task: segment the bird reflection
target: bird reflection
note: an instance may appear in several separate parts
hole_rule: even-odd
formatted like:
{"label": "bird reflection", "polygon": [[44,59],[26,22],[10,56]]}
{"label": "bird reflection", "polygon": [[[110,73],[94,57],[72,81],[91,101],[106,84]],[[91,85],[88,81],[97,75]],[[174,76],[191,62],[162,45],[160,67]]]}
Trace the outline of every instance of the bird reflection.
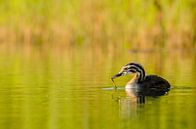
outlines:
{"label": "bird reflection", "polygon": [[[123,91],[126,96],[123,96],[119,97],[118,95],[118,101],[120,117],[124,119],[130,118],[135,116],[138,115],[138,109],[145,106],[145,104],[148,100],[150,101],[151,99],[149,98],[158,98],[160,96],[167,94],[169,90],[167,91],[160,90],[156,89],[152,89],[136,88],[129,88],[131,89],[126,89],[122,91],[117,91],[115,92],[121,92],[121,96]],[[118,93],[116,94],[120,95]]]}
{"label": "bird reflection", "polygon": [[145,103],[145,99],[147,96],[150,97],[155,97],[153,98],[167,94],[169,91],[169,89],[165,90],[153,88],[142,88],[134,87],[136,88],[125,89],[125,90],[127,97],[130,97],[135,98],[137,103]]}

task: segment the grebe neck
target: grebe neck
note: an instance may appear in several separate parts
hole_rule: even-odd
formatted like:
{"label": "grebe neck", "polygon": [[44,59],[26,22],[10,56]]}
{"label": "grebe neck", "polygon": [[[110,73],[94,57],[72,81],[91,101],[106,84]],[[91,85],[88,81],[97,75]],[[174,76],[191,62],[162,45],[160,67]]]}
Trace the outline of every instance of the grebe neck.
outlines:
{"label": "grebe neck", "polygon": [[143,81],[145,78],[145,71],[143,67],[140,65],[136,64],[132,65],[134,64],[130,65],[133,70],[133,67],[136,72],[136,76],[132,79],[136,80],[134,81],[137,82],[135,81],[139,82]]}

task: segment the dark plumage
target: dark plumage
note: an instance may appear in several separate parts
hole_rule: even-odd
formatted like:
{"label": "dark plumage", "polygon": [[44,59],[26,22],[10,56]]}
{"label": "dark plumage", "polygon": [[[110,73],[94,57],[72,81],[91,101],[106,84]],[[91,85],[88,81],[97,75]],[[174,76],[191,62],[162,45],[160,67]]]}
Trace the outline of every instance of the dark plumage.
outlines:
{"label": "dark plumage", "polygon": [[152,89],[163,90],[168,91],[168,90],[170,87],[170,85],[168,81],[156,75],[150,75],[146,76],[144,80],[140,82],[137,83],[143,88],[148,89]]}
{"label": "dark plumage", "polygon": [[140,82],[138,82],[138,85],[140,90],[138,90],[138,93],[146,96],[154,96],[163,95],[167,93],[170,89],[170,85],[168,81],[156,75],[149,75],[147,76],[146,76],[144,80]]}

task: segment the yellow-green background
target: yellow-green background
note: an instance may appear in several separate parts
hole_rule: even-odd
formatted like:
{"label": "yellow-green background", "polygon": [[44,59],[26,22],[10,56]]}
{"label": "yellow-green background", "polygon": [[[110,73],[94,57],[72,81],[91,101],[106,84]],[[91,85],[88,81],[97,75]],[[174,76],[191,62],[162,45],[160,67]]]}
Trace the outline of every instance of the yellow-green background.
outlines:
{"label": "yellow-green background", "polygon": [[196,12],[195,7],[196,3],[195,0],[119,0],[50,0],[46,1],[42,0],[6,0],[8,1],[0,0],[0,39],[1,43],[12,43],[10,44],[20,43],[38,45],[44,44],[45,45],[54,44],[60,47],[63,46],[69,47],[70,46],[92,46],[96,47],[101,46],[107,46],[108,49],[113,49],[113,46],[118,46],[119,48],[146,49],[162,48],[165,47],[169,49],[178,48],[184,49],[187,48],[195,48],[195,26]]}
{"label": "yellow-green background", "polygon": [[[129,128],[136,129],[192,129],[196,128],[195,123],[196,105],[195,101],[196,93],[196,85],[195,22],[196,11],[195,8],[195,0],[82,0],[50,0],[46,1],[38,0],[0,0],[0,129],[37,129],[41,128],[46,129],[125,129]],[[133,61],[141,63],[144,67],[147,74],[158,74],[170,82],[172,87],[168,95],[157,97],[146,97],[146,102],[142,104],[137,103],[136,99],[129,96],[123,89],[130,76],[119,78],[115,80],[117,86],[122,88],[118,91],[112,90],[113,86],[110,77],[118,72],[122,66]]]}

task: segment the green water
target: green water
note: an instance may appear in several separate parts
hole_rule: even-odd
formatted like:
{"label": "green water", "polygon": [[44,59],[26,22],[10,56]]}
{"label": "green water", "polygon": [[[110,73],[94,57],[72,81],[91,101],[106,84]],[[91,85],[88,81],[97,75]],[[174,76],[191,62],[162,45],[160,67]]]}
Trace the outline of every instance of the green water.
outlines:
{"label": "green water", "polygon": [[[64,50],[50,51],[34,49],[26,50],[6,50],[0,51],[0,128],[3,129],[129,129],[127,128],[136,129],[195,129],[196,111],[196,60],[194,53],[187,53],[179,52],[173,53],[161,52],[153,52],[133,53],[128,51],[121,53],[109,53],[96,50],[77,50],[69,51]],[[168,94],[160,97],[145,97],[145,103],[139,103],[138,98],[131,95],[123,90],[124,84],[128,81],[130,77],[124,77],[116,79],[116,83],[121,89],[116,91],[112,89],[112,84],[110,77],[120,70],[121,66],[131,61],[136,61],[142,63],[148,74],[157,74],[167,79],[172,84],[172,88]]]}

